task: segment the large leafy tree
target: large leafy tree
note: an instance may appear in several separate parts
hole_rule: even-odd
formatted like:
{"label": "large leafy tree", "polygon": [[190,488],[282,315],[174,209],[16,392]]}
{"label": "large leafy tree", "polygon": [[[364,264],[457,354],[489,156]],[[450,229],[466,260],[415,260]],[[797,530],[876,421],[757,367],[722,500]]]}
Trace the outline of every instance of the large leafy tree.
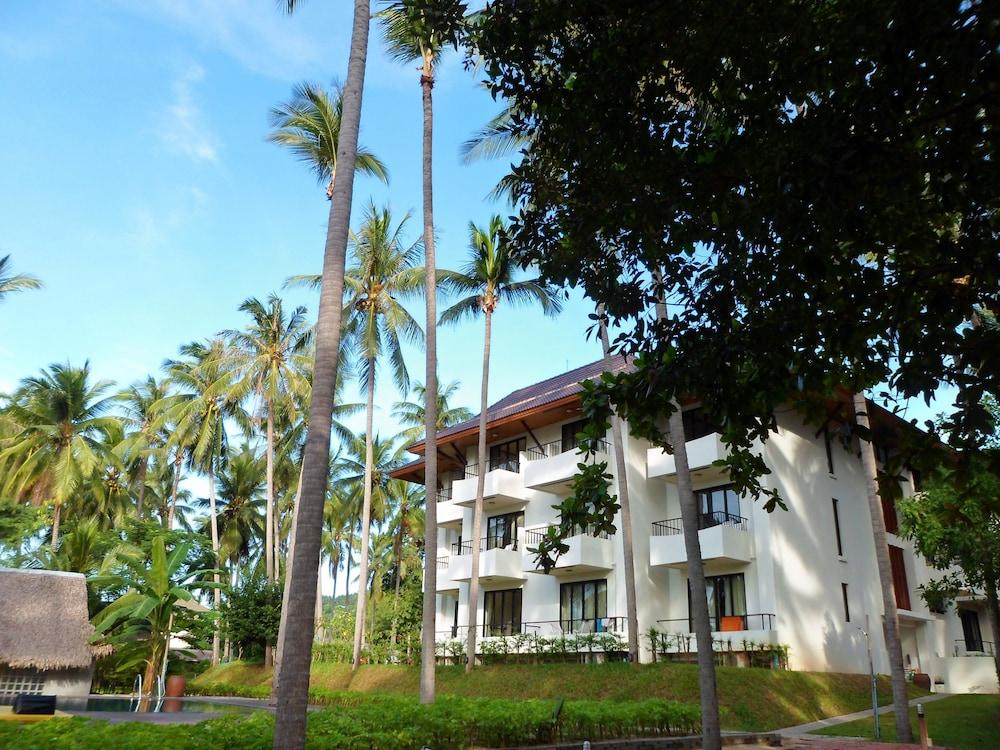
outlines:
{"label": "large leafy tree", "polygon": [[[325,248],[313,372],[313,392],[309,413],[309,429],[304,451],[301,490],[294,531],[296,542],[289,572],[289,599],[291,603],[282,645],[282,670],[275,689],[277,712],[274,740],[274,750],[299,750],[304,749],[309,676],[313,641],[315,600],[322,533],[322,524],[328,478],[331,424],[339,365],[344,275],[358,146],[358,137],[366,64],[371,0],[355,0],[350,49],[336,155],[337,173],[334,178]],[[290,13],[297,6],[297,0],[286,0],[286,8]]]}
{"label": "large leafy tree", "polygon": [[[408,443],[419,440],[424,433],[425,422],[426,392],[422,383],[414,382],[412,390],[414,400],[396,402],[393,406],[392,416],[405,428],[400,436]],[[460,386],[459,381],[451,381],[439,388],[437,403],[437,427],[439,431],[449,426],[460,423],[472,418],[473,413],[466,407],[452,405],[452,401]]]}
{"label": "large leafy tree", "polygon": [[[346,323],[346,339],[359,365],[359,380],[366,390],[366,463],[361,533],[360,581],[366,580],[368,564],[367,555],[374,484],[373,443],[373,424],[377,369],[380,362],[387,360],[395,384],[404,393],[409,390],[409,374],[403,357],[402,342],[422,343],[423,331],[399,300],[422,292],[424,270],[417,265],[422,249],[421,242],[406,245],[403,238],[408,216],[395,223],[388,208],[377,209],[371,204],[366,210],[353,242],[354,264],[346,273],[347,296],[345,306],[349,316]],[[366,593],[365,586],[359,586],[354,654],[354,668],[360,664]]]}
{"label": "large leafy tree", "polygon": [[13,274],[12,270],[11,255],[0,257],[0,302],[9,294],[25,290],[41,288],[42,282],[36,277],[29,274]]}
{"label": "large leafy tree", "polygon": [[471,576],[469,591],[469,618],[467,634],[467,671],[471,671],[475,663],[479,583],[480,548],[487,451],[488,388],[492,339],[492,320],[497,307],[502,303],[509,306],[536,306],[546,315],[556,315],[562,308],[555,289],[537,278],[518,279],[518,267],[511,256],[502,219],[495,214],[485,229],[469,223],[469,260],[462,272],[440,271],[442,287],[461,298],[441,314],[441,325],[453,324],[483,314],[484,327],[479,423],[477,491],[473,518]]}
{"label": "large leafy tree", "polygon": [[238,374],[232,394],[238,402],[250,397],[258,401],[265,425],[265,452],[267,469],[265,559],[267,580],[274,583],[277,576],[274,463],[275,457],[275,425],[278,420],[293,421],[296,416],[296,406],[308,391],[309,381],[302,371],[302,363],[298,361],[306,350],[310,334],[304,307],[297,307],[286,313],[282,299],[272,294],[265,304],[255,298],[246,299],[239,308],[251,317],[247,329],[222,332],[232,346],[229,352]]}
{"label": "large leafy tree", "polygon": [[[419,60],[423,126],[422,150],[423,240],[425,254],[426,354],[425,379],[425,480],[432,493],[437,489],[437,358],[436,335],[437,316],[436,297],[437,291],[435,237],[433,214],[433,91],[436,63],[447,46],[456,46],[464,27],[467,4],[458,0],[394,0],[380,14],[389,55],[405,65]],[[436,506],[430,502],[426,513],[422,650],[420,699],[424,703],[433,702],[435,694],[434,669],[434,622],[436,607],[437,542]]]}
{"label": "large leafy tree", "polygon": [[[836,384],[857,393],[886,380],[900,396],[931,396],[941,383],[955,384],[961,393],[949,438],[961,444],[984,420],[980,396],[997,390],[997,333],[975,321],[998,306],[996,124],[998,62],[993,36],[998,10],[986,2],[866,4],[856,0],[820,4],[670,2],[646,5],[497,3],[484,11],[475,42],[493,89],[512,106],[513,133],[531,140],[511,186],[520,210],[512,233],[522,261],[539,261],[543,277],[582,286],[624,329],[616,347],[640,354],[636,370],[599,389],[598,399],[610,396],[635,433],[665,443],[658,427],[684,395],[696,394],[728,443],[730,473],[737,486],[779,504],[757,481],[765,467],[749,453],[754,439],[766,440],[778,407],[793,402],[821,425]],[[901,672],[894,663],[897,735],[910,736]],[[649,315],[649,300],[663,293],[671,315]],[[866,409],[857,409],[862,434]]]}
{"label": "large leafy tree", "polygon": [[16,426],[0,446],[0,466],[3,470],[2,490],[13,496],[28,498],[37,503],[54,503],[51,537],[52,549],[58,548],[61,513],[64,504],[83,489],[84,484],[105,468],[108,450],[105,433],[117,423],[117,418],[108,414],[114,399],[106,394],[113,388],[111,381],[93,381],[89,363],[82,367],[54,364],[36,376],[23,379],[6,408],[8,418]]}
{"label": "large leafy tree", "polygon": [[135,465],[133,480],[136,496],[136,514],[141,517],[144,513],[149,469],[151,460],[164,458],[163,448],[166,443],[166,435],[159,421],[159,411],[169,395],[168,383],[149,375],[145,380],[135,383],[118,395],[124,425],[129,431],[122,444],[123,459],[128,463]]}

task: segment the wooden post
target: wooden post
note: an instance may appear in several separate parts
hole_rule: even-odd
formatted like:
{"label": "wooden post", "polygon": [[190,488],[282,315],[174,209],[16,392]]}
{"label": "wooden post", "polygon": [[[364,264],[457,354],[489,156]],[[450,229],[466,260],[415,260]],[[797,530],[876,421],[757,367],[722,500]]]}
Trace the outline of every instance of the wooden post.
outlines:
{"label": "wooden post", "polygon": [[921,750],[928,750],[930,744],[927,727],[925,714],[923,704],[918,703],[916,707],[917,713]]}

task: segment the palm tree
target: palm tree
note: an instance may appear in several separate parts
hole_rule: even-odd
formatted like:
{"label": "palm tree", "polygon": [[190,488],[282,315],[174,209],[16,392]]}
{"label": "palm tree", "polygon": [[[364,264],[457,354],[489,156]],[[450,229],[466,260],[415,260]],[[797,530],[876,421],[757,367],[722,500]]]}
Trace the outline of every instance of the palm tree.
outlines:
{"label": "palm tree", "polygon": [[[460,146],[460,155],[463,163],[469,164],[482,159],[498,158],[530,147],[532,139],[530,134],[515,132],[512,107],[506,107]],[[503,176],[487,197],[490,201],[506,197],[509,201],[514,194],[514,190],[519,178],[512,171]]]}
{"label": "palm tree", "polygon": [[390,638],[390,642],[395,646],[398,621],[398,604],[400,595],[401,581],[408,573],[406,560],[404,554],[404,545],[407,540],[412,540],[415,544],[423,535],[425,498],[427,493],[416,484],[395,479],[389,481],[388,492],[391,505],[389,517],[385,529],[392,539],[392,550],[395,596],[393,608],[393,617]]}
{"label": "palm tree", "polygon": [[[349,316],[345,330],[346,339],[359,364],[359,381],[367,390],[365,479],[362,515],[359,580],[366,581],[368,565],[367,554],[372,506],[373,462],[373,420],[377,365],[381,359],[388,358],[394,383],[403,392],[409,391],[409,377],[402,351],[402,340],[418,343],[424,338],[420,327],[398,300],[420,292],[423,273],[417,266],[421,250],[420,241],[406,247],[401,240],[409,215],[394,225],[389,208],[377,209],[371,204],[363,216],[362,225],[354,238],[353,247],[356,264],[346,272],[347,298],[345,306]],[[360,664],[366,593],[365,587],[359,585],[353,659],[354,669]]]}
{"label": "palm tree", "polygon": [[[421,65],[420,83],[422,92],[423,135],[422,152],[423,234],[425,253],[426,353],[425,378],[425,480],[432,493],[437,490],[437,364],[436,331],[437,318],[436,297],[437,288],[433,214],[433,110],[432,93],[436,63],[446,46],[456,46],[464,23],[466,3],[456,0],[436,0],[430,3],[415,3],[410,0],[396,0],[379,14],[383,22],[383,31],[390,56],[404,64],[419,60]],[[423,620],[420,697],[423,704],[433,702],[435,694],[434,626],[436,606],[437,548],[436,503],[428,503],[426,515]]]}
{"label": "palm tree", "polygon": [[246,330],[229,330],[222,333],[234,346],[230,351],[239,376],[232,395],[238,401],[250,393],[261,400],[266,424],[266,459],[267,471],[265,560],[267,580],[273,583],[276,579],[277,559],[276,555],[274,461],[275,451],[275,422],[280,416],[291,422],[295,418],[296,395],[303,396],[308,389],[308,381],[294,361],[306,348],[310,333],[307,326],[304,307],[297,307],[286,316],[282,300],[272,293],[265,304],[254,298],[246,299],[238,309],[251,315],[251,322]]}
{"label": "palm tree", "polygon": [[[399,435],[407,443],[416,441],[424,434],[426,394],[423,384],[415,381],[412,390],[415,401],[397,401],[393,406],[392,417],[407,428]],[[438,391],[437,406],[437,427],[439,431],[446,427],[466,421],[473,417],[473,413],[467,407],[453,407],[450,402],[460,387],[459,381],[451,381]]]}
{"label": "palm tree", "polygon": [[0,257],[0,301],[2,301],[8,294],[30,289],[37,289],[42,287],[42,283],[38,278],[28,274],[18,274],[10,275],[12,270],[12,265],[10,259],[11,255]]}
{"label": "palm tree", "polygon": [[877,565],[883,602],[886,649],[890,667],[897,739],[901,742],[909,742],[913,739],[909,713],[909,699],[906,683],[899,629],[899,620],[884,518],[878,483],[878,469],[871,432],[867,401],[862,391],[853,395],[853,406],[856,423],[860,429],[859,444],[872,526]]}
{"label": "palm tree", "polygon": [[[271,124],[274,129],[268,136],[268,141],[287,148],[301,160],[308,164],[321,184],[325,183],[327,199],[332,199],[337,165],[337,155],[344,110],[344,89],[336,84],[330,93],[317,84],[301,83],[294,88],[292,100],[271,109]],[[388,185],[389,173],[383,162],[371,152],[359,145],[356,156],[355,171],[375,177]]]}
{"label": "palm tree", "polygon": [[83,485],[105,466],[107,449],[104,431],[117,423],[116,417],[106,415],[114,399],[105,395],[114,385],[108,380],[93,382],[88,361],[80,368],[55,363],[35,377],[23,380],[7,406],[8,417],[19,427],[0,445],[0,465],[6,474],[0,489],[16,497],[29,497],[36,503],[53,502],[54,508],[51,536],[52,549],[58,548],[61,508]]}
{"label": "palm tree", "polygon": [[[208,482],[211,540],[216,569],[221,565],[216,500],[216,473],[227,457],[227,435],[225,422],[227,418],[233,420],[248,434],[252,432],[249,418],[234,397],[233,381],[236,375],[229,366],[231,357],[222,339],[214,339],[207,344],[193,343],[180,347],[185,359],[169,361],[166,366],[171,380],[178,390],[167,413],[176,428],[170,439],[179,446],[186,446],[191,466],[206,473]],[[218,663],[221,645],[218,619],[213,636],[213,664]],[[221,606],[221,590],[215,586],[214,594],[215,612],[219,613]]]}
{"label": "palm tree", "polygon": [[150,460],[154,453],[166,443],[166,437],[162,429],[158,428],[159,409],[169,394],[167,381],[160,381],[150,375],[143,381],[134,384],[118,395],[118,399],[122,407],[124,426],[130,430],[123,445],[126,460],[139,464],[133,480],[136,485],[136,513],[140,518],[143,516],[146,491],[146,479],[149,469]]}
{"label": "palm tree", "polygon": [[[322,524],[328,478],[331,424],[339,365],[344,275],[358,146],[358,139],[367,54],[371,0],[355,0],[347,75],[343,92],[341,118],[335,164],[348,179],[334,179],[324,254],[323,273],[316,338],[313,390],[309,414],[309,429],[304,452],[300,498],[295,521],[296,544],[291,562],[289,600],[295,603],[288,615],[282,646],[282,676],[275,688],[277,710],[273,747],[277,750],[303,750],[305,742],[309,676],[313,641],[315,600],[322,533]],[[286,11],[293,12],[298,0],[286,0]]]}
{"label": "palm tree", "polygon": [[445,326],[482,313],[484,317],[484,339],[479,424],[477,493],[473,521],[471,576],[469,592],[469,619],[466,669],[471,670],[475,662],[476,626],[478,603],[480,549],[478,541],[481,535],[486,467],[486,445],[492,317],[501,301],[511,305],[538,305],[545,315],[555,315],[562,309],[555,290],[537,278],[516,280],[517,266],[510,255],[502,219],[494,214],[485,230],[470,222],[469,233],[471,255],[463,272],[442,271],[442,288],[454,294],[465,295],[442,314],[440,323]]}

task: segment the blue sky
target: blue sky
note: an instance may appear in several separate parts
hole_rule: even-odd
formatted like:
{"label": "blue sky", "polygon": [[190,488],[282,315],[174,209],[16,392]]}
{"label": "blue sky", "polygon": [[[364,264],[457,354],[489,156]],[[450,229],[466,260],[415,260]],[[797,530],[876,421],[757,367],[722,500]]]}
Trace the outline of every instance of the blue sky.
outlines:
{"label": "blue sky", "polygon": [[[46,289],[10,297],[0,310],[0,391],[53,362],[90,362],[97,375],[125,384],[152,372],[182,344],[244,323],[236,307],[248,296],[264,297],[292,274],[320,271],[328,204],[310,172],[288,154],[265,141],[269,108],[288,98],[296,81],[329,82],[345,74],[350,20],[349,3],[306,0],[293,17],[282,14],[273,0],[54,0],[43,4],[0,4],[0,108],[0,254],[12,254],[15,268],[42,277]],[[435,91],[435,204],[441,266],[457,267],[465,256],[468,221],[485,222],[492,212],[505,210],[484,199],[507,165],[501,162],[461,165],[458,146],[499,109],[454,53],[443,61]],[[420,234],[420,93],[417,70],[389,61],[373,24],[360,141],[384,160],[391,172],[390,188],[360,177],[355,190],[355,218],[368,200],[390,205],[397,216],[412,210],[411,238]],[[597,358],[597,344],[584,338],[589,307],[578,299],[556,320],[540,320],[536,313],[502,308],[496,319],[491,397]],[[459,401],[473,405],[479,397],[481,323],[440,333],[440,377],[463,382]],[[387,380],[379,392],[381,430],[392,431],[388,408],[398,396]],[[308,291],[280,292],[315,311],[317,299]],[[412,376],[423,380],[423,353],[411,352]],[[422,318],[422,302],[411,306]]]}

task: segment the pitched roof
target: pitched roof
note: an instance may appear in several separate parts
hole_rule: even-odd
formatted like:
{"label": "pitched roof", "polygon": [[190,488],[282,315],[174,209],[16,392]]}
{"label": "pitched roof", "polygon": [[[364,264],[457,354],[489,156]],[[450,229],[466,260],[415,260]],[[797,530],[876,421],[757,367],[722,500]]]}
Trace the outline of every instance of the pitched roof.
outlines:
{"label": "pitched roof", "polygon": [[[631,368],[631,361],[624,358],[617,358],[616,363],[609,368],[604,359],[599,360],[514,391],[493,404],[487,409],[487,427],[516,416],[579,393],[583,390],[581,382],[597,379],[602,373],[608,371],[615,373]],[[442,430],[436,434],[439,442],[448,442],[450,438],[471,430],[478,431],[480,414],[470,419]],[[424,441],[422,440],[408,447],[411,452],[422,452]],[[423,459],[419,459],[411,465],[422,464]]]}
{"label": "pitched roof", "polygon": [[90,667],[92,655],[89,640],[93,630],[88,617],[86,581],[83,574],[35,570],[0,569],[0,649],[0,664],[15,669],[29,668],[47,670]]}

